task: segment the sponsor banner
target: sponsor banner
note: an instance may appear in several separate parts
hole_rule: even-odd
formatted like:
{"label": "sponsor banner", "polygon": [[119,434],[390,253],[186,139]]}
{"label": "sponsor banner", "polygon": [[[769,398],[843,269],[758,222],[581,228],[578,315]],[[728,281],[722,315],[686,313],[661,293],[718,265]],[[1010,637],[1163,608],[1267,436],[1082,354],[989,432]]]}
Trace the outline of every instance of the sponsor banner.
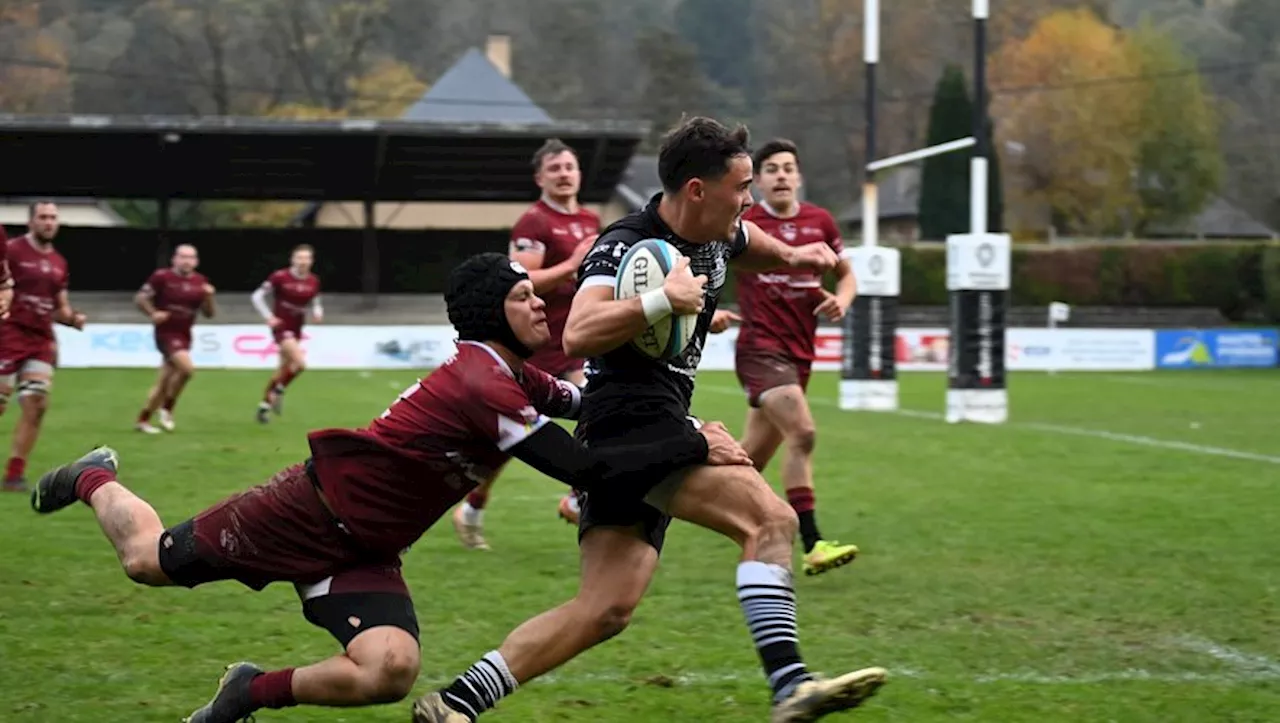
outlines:
{"label": "sponsor banner", "polygon": [[1156,368],[1209,368],[1274,367],[1280,364],[1280,329],[1205,329],[1201,330],[1160,330],[1155,332],[1155,355]]}
{"label": "sponsor banner", "polygon": [[[1276,366],[1277,331],[1271,330],[1160,332],[1163,339],[1157,350],[1157,333],[1149,330],[1008,328],[1005,362],[1008,370],[1116,371],[1149,370],[1160,357],[1163,366],[1208,366],[1210,362],[1177,362],[1177,353],[1200,359],[1212,358],[1215,365]],[[312,369],[420,369],[437,367],[455,352],[453,328],[445,325],[393,326],[344,326],[307,325],[301,342]],[[60,367],[155,367],[160,361],[150,324],[89,324],[83,332],[57,325]],[[266,369],[277,365],[278,350],[264,325],[196,325],[191,354],[196,365],[203,368]],[[946,371],[950,352],[950,332],[944,328],[898,328],[893,351],[897,371]],[[841,371],[843,358],[843,330],[838,327],[821,327],[817,333],[815,371]],[[700,368],[704,370],[732,370],[737,328],[708,336]],[[1200,339],[1205,351],[1186,351],[1192,344],[1187,339]]]}
{"label": "sponsor banner", "polygon": [[[306,351],[309,366],[315,369],[372,369],[427,368],[438,366],[455,352],[453,328],[448,326],[337,326],[311,325],[304,329],[301,344]],[[59,365],[63,367],[153,367],[159,365],[161,357],[154,344],[153,327],[145,324],[90,324],[82,331],[60,326],[55,327],[59,346]],[[205,368],[260,369],[274,368],[278,360],[278,350],[266,325],[197,325],[193,331],[191,354],[196,366]]]}

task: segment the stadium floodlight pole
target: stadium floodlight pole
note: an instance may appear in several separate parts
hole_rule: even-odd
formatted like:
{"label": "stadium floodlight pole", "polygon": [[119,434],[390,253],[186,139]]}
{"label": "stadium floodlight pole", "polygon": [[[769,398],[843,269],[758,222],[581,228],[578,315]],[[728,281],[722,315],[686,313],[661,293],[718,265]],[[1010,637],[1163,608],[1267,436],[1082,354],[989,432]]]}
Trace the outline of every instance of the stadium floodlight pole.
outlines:
{"label": "stadium floodlight pole", "polygon": [[838,408],[845,410],[893,411],[898,409],[898,385],[896,377],[896,345],[898,306],[900,287],[900,254],[896,249],[878,246],[878,190],[874,168],[871,163],[876,151],[876,71],[879,60],[880,40],[880,0],[864,0],[865,126],[865,157],[863,173],[862,220],[862,243],[845,251],[845,257],[850,260],[857,283],[857,296],[844,320]]}
{"label": "stadium floodlight pole", "polygon": [[947,238],[947,282],[950,310],[950,345],[945,417],[947,422],[1004,423],[1008,417],[1008,396],[1006,382],[1006,318],[1011,275],[1011,241],[1008,235],[990,233],[988,225],[988,158],[991,151],[987,130],[986,23],[989,16],[989,0],[973,0],[972,11],[974,23],[974,88],[973,135],[976,141],[971,160],[970,230],[968,234],[954,234]]}

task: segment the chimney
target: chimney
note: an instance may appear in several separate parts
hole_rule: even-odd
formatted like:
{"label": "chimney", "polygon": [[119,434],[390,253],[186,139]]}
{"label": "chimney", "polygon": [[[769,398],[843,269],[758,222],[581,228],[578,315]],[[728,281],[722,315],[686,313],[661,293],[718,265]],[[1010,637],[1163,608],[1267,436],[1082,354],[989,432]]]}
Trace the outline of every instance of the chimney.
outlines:
{"label": "chimney", "polygon": [[511,36],[506,34],[491,34],[487,37],[485,53],[488,59],[501,73],[504,77],[511,78]]}

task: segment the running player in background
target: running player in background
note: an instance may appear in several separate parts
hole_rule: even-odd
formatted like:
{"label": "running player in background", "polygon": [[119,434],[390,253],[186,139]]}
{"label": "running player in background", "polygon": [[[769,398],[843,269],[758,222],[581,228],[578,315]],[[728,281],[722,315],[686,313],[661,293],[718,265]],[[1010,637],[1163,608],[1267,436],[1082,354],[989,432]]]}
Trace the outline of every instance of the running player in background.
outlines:
{"label": "running player in background", "polygon": [[29,206],[29,232],[7,242],[7,260],[14,284],[14,301],[10,316],[0,327],[0,415],[4,412],[16,387],[21,416],[14,427],[10,457],[6,466],[3,489],[7,491],[26,491],[25,466],[38,438],[57,361],[57,345],[53,322],[82,329],[86,316],[71,307],[67,290],[69,275],[66,259],[52,246],[59,228],[58,206],[51,201],[36,201]]}
{"label": "running player in background", "polygon": [[[196,271],[199,261],[196,248],[189,244],[181,244],[175,250],[171,260],[171,267],[158,269],[152,273],[136,294],[135,303],[153,324],[155,345],[162,357],[157,377],[136,422],[135,430],[149,434],[175,430],[173,410],[182,392],[194,373],[194,364],[191,358],[192,330],[198,310],[211,319],[215,314],[214,288],[203,275]],[[160,428],[153,426],[149,420],[158,409]]]}
{"label": "running player in background", "polygon": [[[289,267],[273,272],[252,295],[253,305],[268,323],[278,350],[279,365],[267,386],[257,411],[257,420],[262,423],[269,422],[269,413],[281,414],[286,387],[305,370],[305,352],[301,345],[302,331],[309,307],[314,323],[323,321],[323,309],[320,298],[320,278],[313,273],[314,251],[310,245],[302,244],[292,251]],[[268,306],[266,296],[272,295],[272,305]]]}
{"label": "running player in background", "polygon": [[[743,443],[759,470],[764,470],[780,445],[785,445],[782,478],[787,500],[797,512],[804,551],[803,570],[811,576],[852,562],[859,548],[822,538],[816,522],[812,459],[816,437],[815,424],[805,395],[813,361],[818,317],[839,322],[854,299],[856,284],[849,259],[842,259],[834,269],[837,283],[834,295],[822,287],[822,274],[802,269],[777,269],[764,272],[737,271],[740,316],[729,311],[717,312],[711,331],[724,331],[730,321],[742,321],[736,344],[735,369],[749,404]],[[754,181],[765,202],[753,206],[744,217],[775,238],[795,247],[821,241],[839,255],[844,249],[834,217],[824,209],[797,199],[802,180],[796,145],[782,138],[764,144],[754,155]]]}
{"label": "running player in background", "polygon": [[8,318],[14,292],[14,284],[7,261],[7,236],[3,226],[0,226],[0,319]]}
{"label": "running player in background", "polygon": [[186,719],[189,723],[235,723],[259,709],[307,705],[343,707],[397,702],[411,691],[420,670],[419,624],[401,569],[401,554],[471,489],[513,456],[577,489],[629,489],[640,495],[670,472],[688,464],[734,465],[750,470],[750,460],[724,426],[716,422],[697,432],[688,427],[646,444],[590,451],[545,416],[576,417],[581,399],[578,387],[552,378],[524,360],[549,338],[543,307],[524,271],[500,253],[474,256],[452,273],[446,295],[449,318],[459,333],[458,354],[403,393],[365,429],[324,429],[308,435],[312,457],[277,473],[267,483],[234,496],[167,530],[153,508],[117,481],[118,454],[104,446],[43,476],[30,500],[35,511],[46,515],[82,501],[91,508],[129,578],[145,586],[194,586],[231,579],[257,591],[276,581],[294,584],[307,620],[331,633],[345,652],[311,665],[266,671],[247,661],[229,665],[213,698]]}
{"label": "running player in background", "polygon": [[[548,139],[532,158],[535,182],[541,191],[541,197],[519,219],[512,230],[509,257],[527,269],[537,294],[545,300],[551,343],[534,353],[531,363],[558,378],[582,387],[585,383],[582,360],[568,357],[562,348],[562,336],[575,290],[577,269],[599,231],[599,216],[579,205],[578,196],[582,178],[577,156],[569,146],[556,139]],[[483,513],[493,484],[491,480],[474,490],[452,515],[455,531],[463,545],[470,549],[489,550],[483,532]],[[558,513],[563,519],[576,524],[578,515],[577,498],[571,493],[560,499]]]}

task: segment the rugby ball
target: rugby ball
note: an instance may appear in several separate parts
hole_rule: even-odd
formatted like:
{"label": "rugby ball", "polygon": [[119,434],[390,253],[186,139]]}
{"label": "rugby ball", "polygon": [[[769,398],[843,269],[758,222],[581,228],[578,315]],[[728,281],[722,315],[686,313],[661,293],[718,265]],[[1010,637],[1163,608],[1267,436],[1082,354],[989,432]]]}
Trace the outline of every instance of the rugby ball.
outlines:
{"label": "rugby ball", "polygon": [[[661,288],[667,276],[683,255],[670,243],[662,239],[651,238],[638,242],[627,251],[620,263],[614,290],[616,299],[627,299],[637,297],[648,291]],[[685,349],[694,335],[697,322],[697,314],[667,316],[647,328],[630,342],[633,347],[650,358],[667,359],[679,356]]]}

